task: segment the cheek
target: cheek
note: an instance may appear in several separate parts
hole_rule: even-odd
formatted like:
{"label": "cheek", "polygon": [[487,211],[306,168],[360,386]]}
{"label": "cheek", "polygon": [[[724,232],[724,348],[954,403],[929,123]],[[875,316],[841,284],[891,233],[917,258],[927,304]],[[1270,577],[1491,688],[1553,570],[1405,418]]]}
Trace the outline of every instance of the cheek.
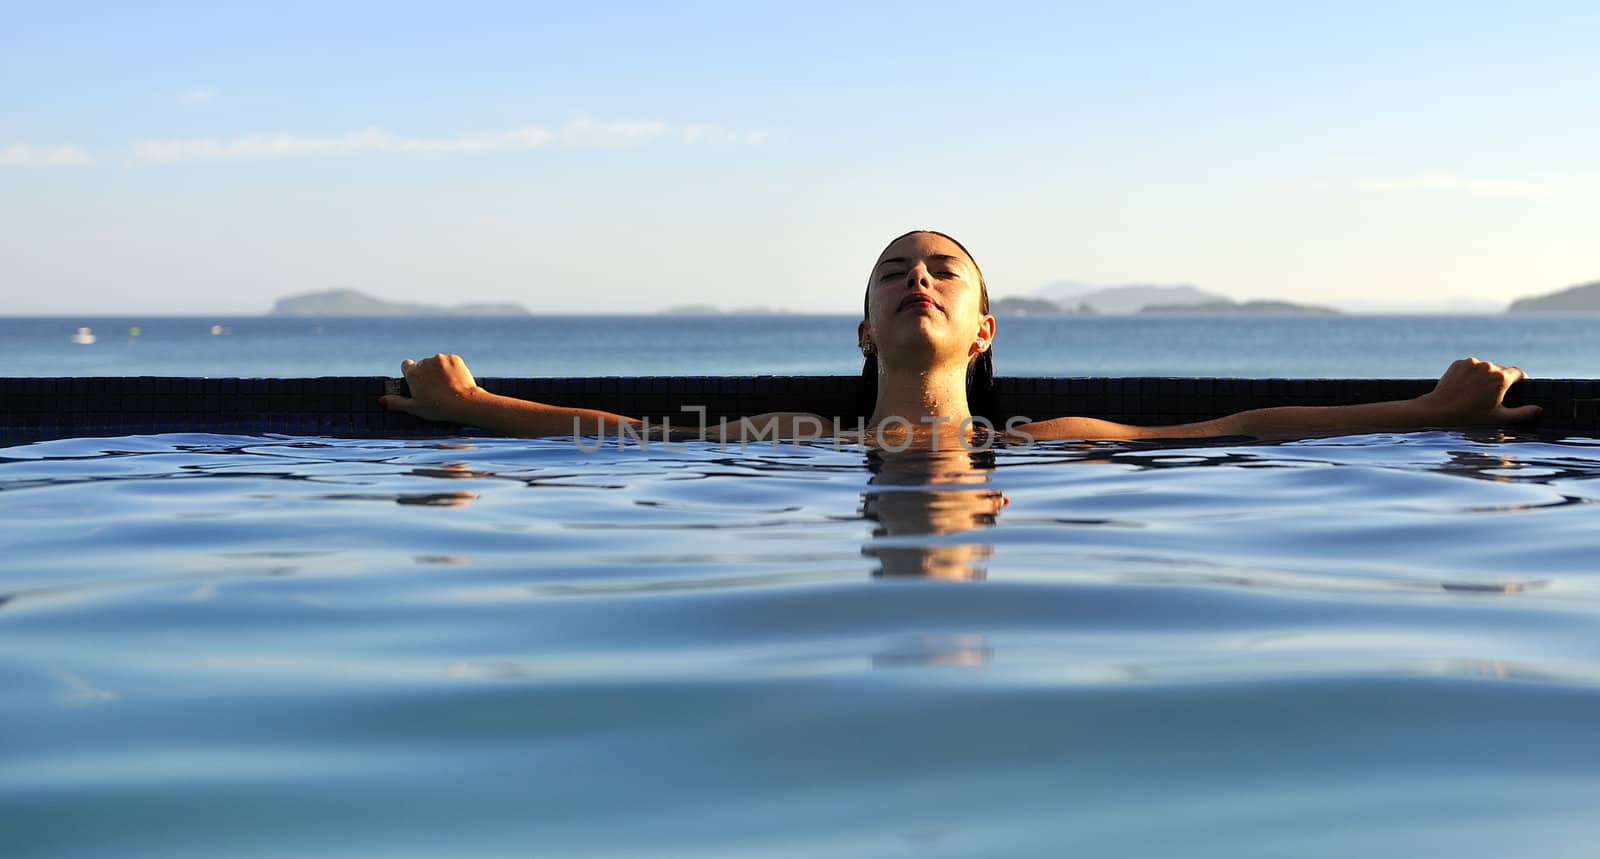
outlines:
{"label": "cheek", "polygon": [[969,317],[975,320],[982,317],[980,296],[970,288],[964,288],[952,294],[950,302],[947,306],[958,313],[964,319]]}
{"label": "cheek", "polygon": [[893,295],[889,294],[889,291],[874,287],[868,292],[868,305],[871,319],[876,322],[880,322],[885,319],[896,310],[896,302]]}

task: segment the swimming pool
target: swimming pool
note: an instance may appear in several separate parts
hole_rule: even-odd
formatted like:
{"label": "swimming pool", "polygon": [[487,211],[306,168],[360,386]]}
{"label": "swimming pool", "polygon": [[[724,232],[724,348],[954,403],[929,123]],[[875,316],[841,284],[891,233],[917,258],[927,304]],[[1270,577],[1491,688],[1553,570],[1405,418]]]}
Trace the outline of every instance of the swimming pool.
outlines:
{"label": "swimming pool", "polygon": [[1105,856],[1585,856],[1599,831],[1600,603],[1600,440],[1487,431],[1356,436],[1277,444],[1048,444],[981,454],[871,453],[855,446],[577,450],[569,440],[363,440],[184,434],[57,440],[0,448],[0,738],[0,827],[10,856]]}

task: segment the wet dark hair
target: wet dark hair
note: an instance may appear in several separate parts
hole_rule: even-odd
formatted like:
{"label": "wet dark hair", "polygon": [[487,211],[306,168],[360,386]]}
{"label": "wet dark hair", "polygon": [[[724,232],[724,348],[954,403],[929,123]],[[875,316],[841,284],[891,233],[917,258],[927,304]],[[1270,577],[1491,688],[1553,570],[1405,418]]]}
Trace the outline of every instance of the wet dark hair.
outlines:
{"label": "wet dark hair", "polygon": [[[969,412],[975,417],[981,417],[998,426],[1005,418],[999,415],[999,405],[996,398],[993,375],[992,345],[969,360],[966,376],[966,391]],[[864,420],[870,417],[875,409],[878,389],[878,360],[875,352],[865,356],[861,377],[860,395],[858,407]],[[936,230],[918,229],[902,234],[887,244],[884,249],[905,238],[919,233],[943,237],[960,249],[972,264],[978,275],[980,292],[980,312],[986,316],[990,312],[986,284],[980,268],[972,254],[954,237]],[[863,300],[863,320],[868,319],[871,278],[869,274],[868,290]]]}

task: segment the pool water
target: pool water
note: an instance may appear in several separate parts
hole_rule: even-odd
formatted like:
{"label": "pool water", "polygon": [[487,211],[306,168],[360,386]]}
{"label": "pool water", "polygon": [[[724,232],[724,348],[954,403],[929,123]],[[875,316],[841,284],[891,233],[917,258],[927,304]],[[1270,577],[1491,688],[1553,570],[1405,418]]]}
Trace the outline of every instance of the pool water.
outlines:
{"label": "pool water", "polygon": [[184,435],[54,441],[0,449],[0,840],[6,857],[1015,856],[1591,856],[1600,831],[1600,442],[1588,439],[1433,432],[1277,443],[1051,444],[983,453],[869,452],[858,446],[576,450],[570,440],[371,441]]}

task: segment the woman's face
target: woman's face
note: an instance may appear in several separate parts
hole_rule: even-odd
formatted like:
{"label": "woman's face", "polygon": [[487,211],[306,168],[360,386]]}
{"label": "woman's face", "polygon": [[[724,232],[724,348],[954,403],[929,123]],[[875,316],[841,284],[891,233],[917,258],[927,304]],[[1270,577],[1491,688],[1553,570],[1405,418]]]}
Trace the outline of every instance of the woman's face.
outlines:
{"label": "woman's face", "polygon": [[891,365],[912,361],[929,364],[964,363],[993,342],[994,318],[981,311],[981,277],[974,263],[957,244],[938,234],[913,233],[898,239],[885,249],[873,267],[867,291],[867,319],[860,324],[859,336],[877,350],[881,362]]}

